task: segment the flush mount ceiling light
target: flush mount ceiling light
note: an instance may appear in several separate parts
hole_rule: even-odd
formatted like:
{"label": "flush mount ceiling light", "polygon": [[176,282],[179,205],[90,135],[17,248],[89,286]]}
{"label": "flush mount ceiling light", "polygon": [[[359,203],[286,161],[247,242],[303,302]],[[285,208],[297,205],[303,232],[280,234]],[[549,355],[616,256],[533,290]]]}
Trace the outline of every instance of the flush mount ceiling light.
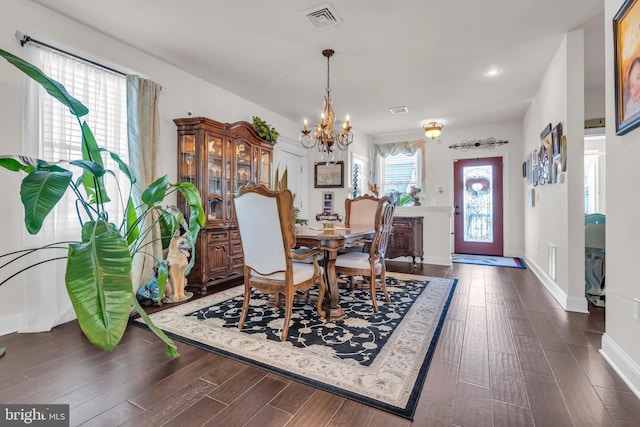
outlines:
{"label": "flush mount ceiling light", "polygon": [[440,136],[442,132],[442,130],[443,124],[433,121],[428,123],[428,124],[424,126],[425,136],[432,139],[432,140]]}
{"label": "flush mount ceiling light", "polygon": [[335,53],[332,49],[327,49],[322,51],[323,56],[327,58],[327,80],[326,95],[324,96],[323,111],[321,117],[321,122],[316,126],[312,135],[310,130],[307,126],[307,120],[304,121],[304,128],[301,132],[300,139],[301,144],[306,148],[312,148],[317,147],[322,156],[321,160],[326,160],[331,161],[335,160],[335,147],[344,152],[353,141],[353,137],[348,114],[342,126],[342,129],[338,130],[334,129],[336,118],[332,105],[329,80],[329,59]]}

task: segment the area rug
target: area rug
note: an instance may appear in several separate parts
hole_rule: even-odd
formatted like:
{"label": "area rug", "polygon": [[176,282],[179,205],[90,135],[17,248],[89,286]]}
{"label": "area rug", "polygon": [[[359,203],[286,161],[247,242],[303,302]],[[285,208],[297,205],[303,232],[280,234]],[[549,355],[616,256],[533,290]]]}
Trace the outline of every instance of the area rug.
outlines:
{"label": "area rug", "polygon": [[[269,303],[268,298],[257,293],[252,294],[250,310],[242,332],[237,327],[242,305],[243,286],[226,290],[152,314],[152,321],[174,339],[260,367],[292,379],[412,420],[425,378],[458,280],[395,273],[387,273],[387,289],[391,300],[388,304],[378,292],[379,312],[373,313],[369,291],[341,289],[340,304],[346,313],[346,319],[339,321],[321,321],[316,311],[313,294],[295,307],[287,341],[281,342],[283,315],[282,310]],[[140,326],[147,327],[138,319],[133,322]]]}
{"label": "area rug", "polygon": [[520,258],[510,257],[505,257],[481,255],[457,254],[452,254],[452,262],[459,263],[482,265],[501,267],[518,268],[525,269],[526,267],[524,263]]}

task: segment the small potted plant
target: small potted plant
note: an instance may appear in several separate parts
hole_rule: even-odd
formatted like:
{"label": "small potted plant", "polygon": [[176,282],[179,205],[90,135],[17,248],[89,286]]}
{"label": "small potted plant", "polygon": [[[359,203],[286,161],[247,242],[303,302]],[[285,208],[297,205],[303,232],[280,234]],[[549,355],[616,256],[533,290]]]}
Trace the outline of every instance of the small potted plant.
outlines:
{"label": "small potted plant", "polygon": [[260,137],[264,139],[273,145],[276,145],[279,135],[279,134],[274,127],[270,126],[267,122],[256,116],[253,116],[253,121],[252,125]]}

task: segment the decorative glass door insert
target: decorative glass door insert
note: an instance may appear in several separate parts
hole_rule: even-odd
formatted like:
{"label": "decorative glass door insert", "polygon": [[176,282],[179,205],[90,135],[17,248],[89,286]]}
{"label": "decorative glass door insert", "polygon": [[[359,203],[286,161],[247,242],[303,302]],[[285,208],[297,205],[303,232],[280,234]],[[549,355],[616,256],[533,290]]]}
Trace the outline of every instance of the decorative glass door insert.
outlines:
{"label": "decorative glass door insert", "polygon": [[464,193],[463,202],[465,207],[464,214],[464,240],[467,242],[493,242],[493,236],[492,185],[492,171],[493,167],[489,165],[477,167],[475,166],[463,168]]}

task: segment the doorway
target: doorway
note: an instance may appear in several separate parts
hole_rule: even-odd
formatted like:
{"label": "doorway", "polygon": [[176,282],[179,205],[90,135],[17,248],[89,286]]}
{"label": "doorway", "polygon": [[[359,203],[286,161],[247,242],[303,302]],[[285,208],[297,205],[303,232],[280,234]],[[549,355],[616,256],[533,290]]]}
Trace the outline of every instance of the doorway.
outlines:
{"label": "doorway", "polygon": [[460,159],[454,161],[454,253],[503,256],[503,157],[490,157],[492,158]]}

